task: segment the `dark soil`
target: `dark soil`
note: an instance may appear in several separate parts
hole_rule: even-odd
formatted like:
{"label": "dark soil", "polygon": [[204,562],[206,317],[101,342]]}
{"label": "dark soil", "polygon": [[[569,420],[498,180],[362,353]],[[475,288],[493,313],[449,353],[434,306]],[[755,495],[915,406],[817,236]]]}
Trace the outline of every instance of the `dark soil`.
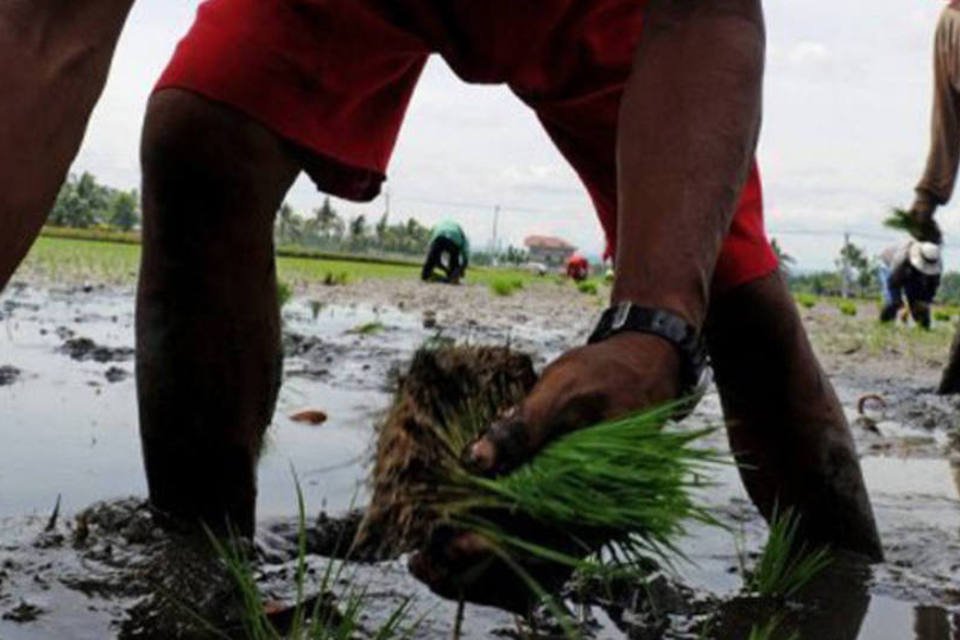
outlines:
{"label": "dark soil", "polygon": [[94,361],[102,363],[131,360],[134,354],[134,349],[129,347],[108,347],[99,345],[89,338],[81,337],[71,337],[64,342],[59,351],[78,361]]}

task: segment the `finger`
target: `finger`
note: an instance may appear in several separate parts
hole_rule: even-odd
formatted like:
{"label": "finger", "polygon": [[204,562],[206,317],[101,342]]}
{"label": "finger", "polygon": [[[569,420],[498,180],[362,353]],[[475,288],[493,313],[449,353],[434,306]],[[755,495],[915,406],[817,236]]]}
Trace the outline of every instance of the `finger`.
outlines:
{"label": "finger", "polygon": [[486,475],[498,475],[509,472],[524,462],[530,455],[529,447],[528,426],[520,416],[520,411],[514,408],[499,418],[476,440],[468,445],[463,454],[462,460],[465,466],[474,472]]}

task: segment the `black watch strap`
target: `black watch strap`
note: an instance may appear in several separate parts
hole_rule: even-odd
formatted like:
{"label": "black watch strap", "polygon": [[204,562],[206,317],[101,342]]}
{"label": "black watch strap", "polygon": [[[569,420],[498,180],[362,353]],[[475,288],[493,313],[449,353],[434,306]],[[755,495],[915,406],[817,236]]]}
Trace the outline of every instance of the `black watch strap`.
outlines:
{"label": "black watch strap", "polygon": [[625,331],[641,332],[658,336],[673,344],[679,352],[681,359],[681,396],[692,394],[699,383],[706,364],[706,348],[698,331],[675,313],[662,309],[645,307],[629,303],[620,303],[604,311],[595,329],[588,340],[590,344],[598,342]]}

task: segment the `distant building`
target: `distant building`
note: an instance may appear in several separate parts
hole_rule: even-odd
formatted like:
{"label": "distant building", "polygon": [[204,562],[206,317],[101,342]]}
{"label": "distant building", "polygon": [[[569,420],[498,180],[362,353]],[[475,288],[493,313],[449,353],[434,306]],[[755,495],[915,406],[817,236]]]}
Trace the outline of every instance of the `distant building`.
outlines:
{"label": "distant building", "polygon": [[575,253],[576,247],[557,237],[535,235],[526,237],[524,244],[529,253],[529,261],[535,263],[541,263],[552,267],[565,265],[567,260]]}

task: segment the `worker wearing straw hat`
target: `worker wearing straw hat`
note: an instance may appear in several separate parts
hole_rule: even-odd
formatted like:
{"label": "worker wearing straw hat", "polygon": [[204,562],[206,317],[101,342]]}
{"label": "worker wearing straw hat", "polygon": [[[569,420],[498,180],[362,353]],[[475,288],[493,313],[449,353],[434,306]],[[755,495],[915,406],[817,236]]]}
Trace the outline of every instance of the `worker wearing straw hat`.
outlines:
{"label": "worker wearing straw hat", "polygon": [[879,255],[879,271],[884,304],[880,313],[880,322],[889,322],[895,319],[905,300],[911,315],[917,324],[928,330],[930,326],[930,308],[939,286],[942,271],[941,248],[935,243],[912,240],[904,245],[890,247]]}

